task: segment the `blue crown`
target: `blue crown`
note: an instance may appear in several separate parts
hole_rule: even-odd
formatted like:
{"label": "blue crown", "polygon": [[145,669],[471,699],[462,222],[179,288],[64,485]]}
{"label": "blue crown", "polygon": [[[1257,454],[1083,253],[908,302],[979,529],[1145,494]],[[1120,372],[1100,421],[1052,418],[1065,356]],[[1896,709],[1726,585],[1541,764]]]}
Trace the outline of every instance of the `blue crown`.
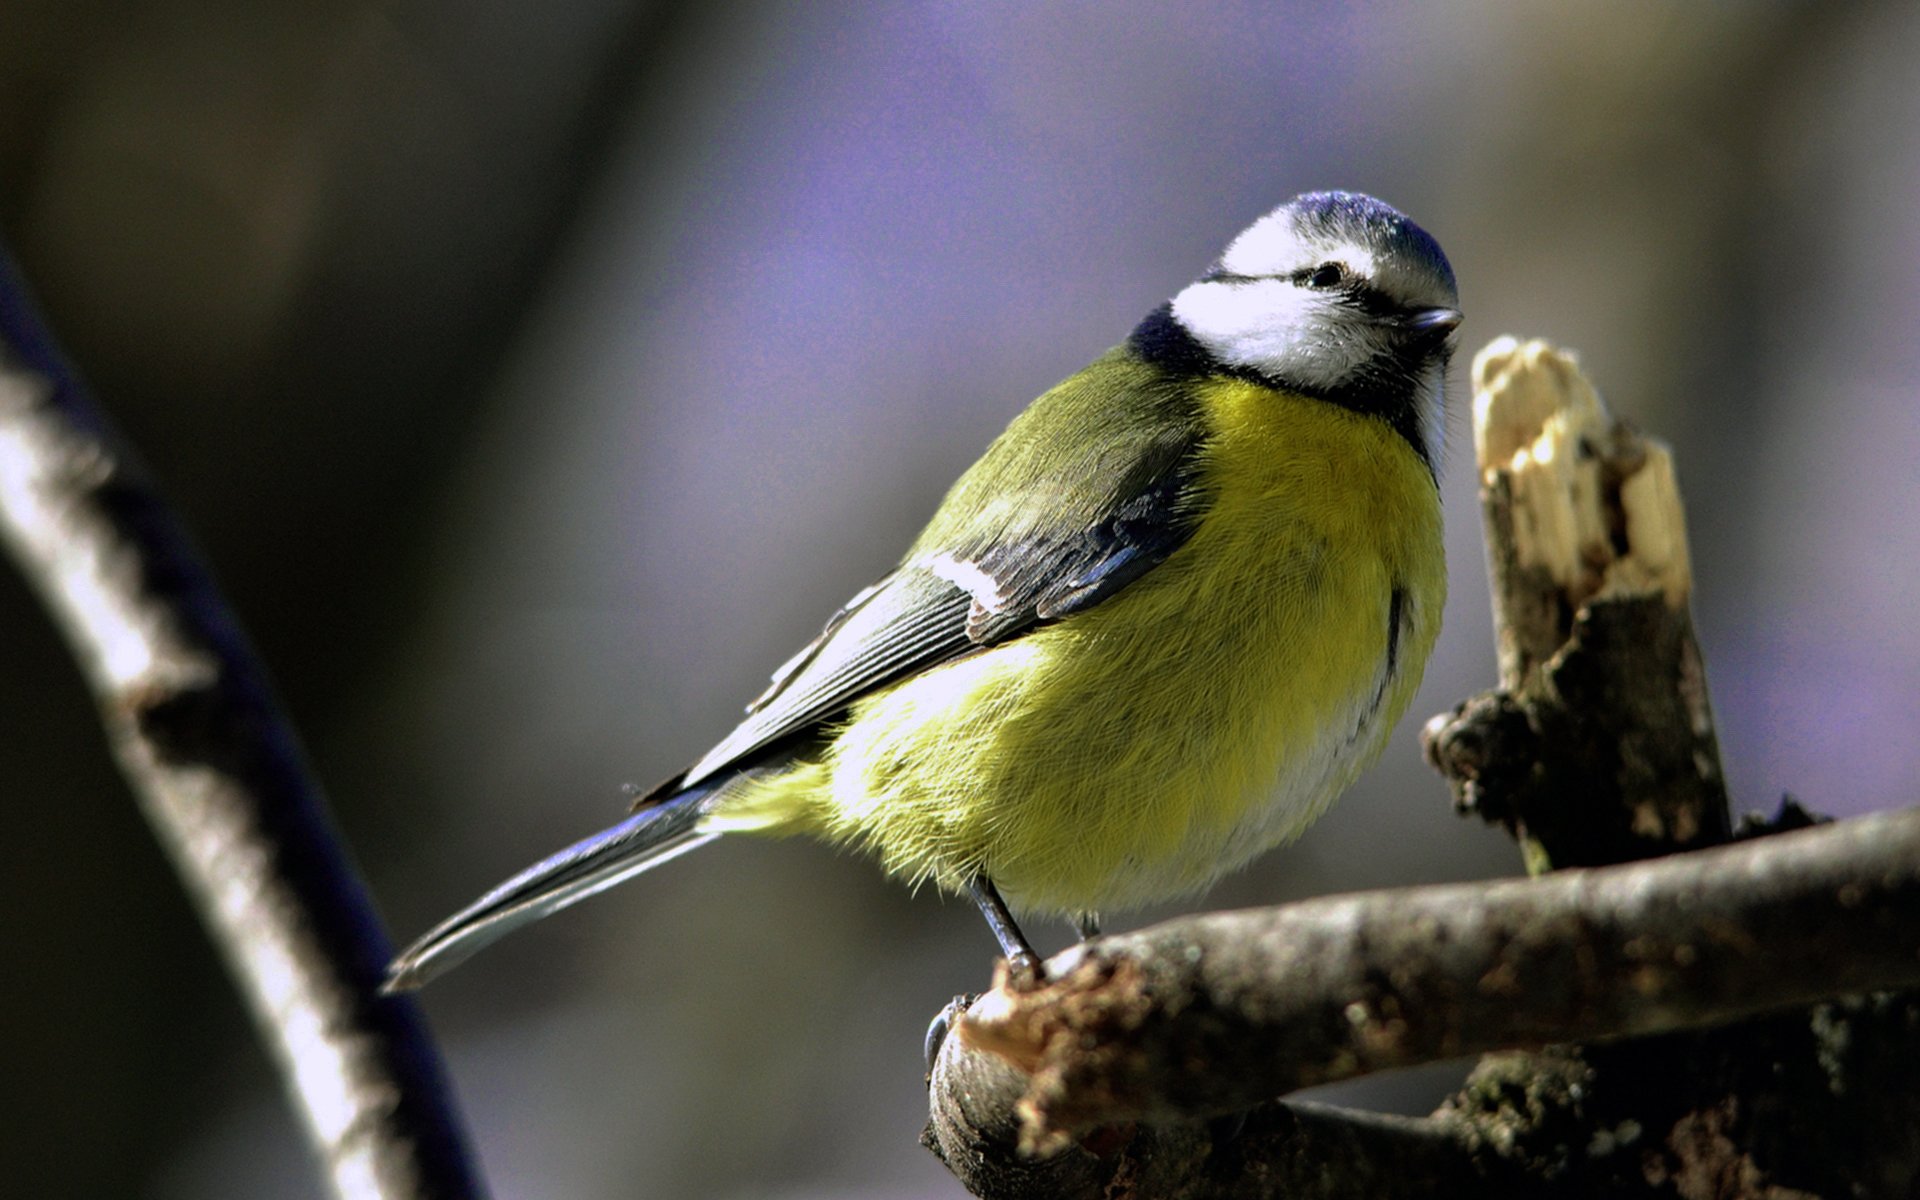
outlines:
{"label": "blue crown", "polygon": [[1453,290],[1457,290],[1451,264],[1435,239],[1393,207],[1367,194],[1343,191],[1326,191],[1301,194],[1281,207],[1292,213],[1298,225],[1339,237],[1367,241],[1392,254],[1409,257],[1423,262]]}

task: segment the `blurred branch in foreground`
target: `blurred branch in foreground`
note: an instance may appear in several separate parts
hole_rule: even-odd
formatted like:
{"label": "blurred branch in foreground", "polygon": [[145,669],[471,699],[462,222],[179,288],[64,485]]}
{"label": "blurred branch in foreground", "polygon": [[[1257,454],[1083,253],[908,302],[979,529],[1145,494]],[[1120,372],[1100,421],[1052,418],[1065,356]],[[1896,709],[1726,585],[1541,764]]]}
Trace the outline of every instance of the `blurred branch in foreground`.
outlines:
{"label": "blurred branch in foreground", "polygon": [[247,999],[338,1195],[345,1197],[464,1197],[484,1195],[435,1052],[411,1001],[374,995],[390,948],[260,668],[185,535],[62,360],[9,257],[0,250],[0,536],[67,639],[101,706],[111,748]]}
{"label": "blurred branch in foreground", "polygon": [[[1074,948],[1049,963],[1048,984],[997,989],[947,1014],[952,1029],[932,1065],[928,1146],[980,1196],[1427,1196],[1909,1196],[1920,1175],[1920,1089],[1906,1070],[1920,1037],[1920,812],[1893,813],[1722,846],[1731,837],[1703,670],[1691,628],[1684,518],[1667,451],[1611,420],[1571,359],[1542,344],[1501,339],[1476,360],[1476,426],[1501,648],[1502,688],[1429,723],[1424,743],[1462,804],[1511,829],[1535,875],[1569,864],[1620,863],[1526,880],[1369,893],[1264,910],[1193,917]],[[1468,1085],[1430,1118],[1397,1118],[1266,1099],[1306,1085],[1485,1052]],[[1779,833],[1811,823],[1790,804],[1777,824]]]}

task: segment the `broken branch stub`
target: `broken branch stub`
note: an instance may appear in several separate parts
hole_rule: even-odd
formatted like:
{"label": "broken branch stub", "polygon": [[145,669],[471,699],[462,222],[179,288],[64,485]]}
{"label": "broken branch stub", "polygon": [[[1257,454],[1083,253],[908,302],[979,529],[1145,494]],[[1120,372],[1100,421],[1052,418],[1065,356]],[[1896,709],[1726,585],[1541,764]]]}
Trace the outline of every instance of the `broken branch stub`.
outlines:
{"label": "broken branch stub", "polygon": [[1450,779],[1458,805],[1508,827],[1523,847],[1530,871],[1614,863],[1723,842],[1729,837],[1727,804],[1703,667],[1690,616],[1691,572],[1684,515],[1669,449],[1612,417],[1572,355],[1543,342],[1501,337],[1474,359],[1474,432],[1494,610],[1501,687],[1429,722],[1423,740],[1429,760]]}

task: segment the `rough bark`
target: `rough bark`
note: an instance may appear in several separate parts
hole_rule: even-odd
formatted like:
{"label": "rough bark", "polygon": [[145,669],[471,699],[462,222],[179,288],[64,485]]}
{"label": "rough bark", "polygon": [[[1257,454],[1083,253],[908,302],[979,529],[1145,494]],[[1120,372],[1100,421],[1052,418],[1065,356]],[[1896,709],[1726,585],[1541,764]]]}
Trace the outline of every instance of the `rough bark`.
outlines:
{"label": "rough bark", "polygon": [[1430,760],[1452,783],[1459,808],[1505,826],[1521,844],[1530,871],[1614,863],[1722,843],[1729,837],[1728,807],[1703,666],[1689,607],[1692,582],[1684,516],[1670,452],[1611,417],[1571,357],[1542,343],[1502,338],[1475,357],[1475,433],[1501,686],[1428,723],[1423,742]]}
{"label": "rough bark", "polygon": [[[1156,1128],[1248,1109],[1275,1095],[1376,1071],[1499,1050],[1625,1039],[1714,1027],[1844,994],[1920,985],[1920,811],[1906,811],[1641,864],[1559,872],[1541,880],[1409,889],[1330,898],[1279,908],[1187,918],[1067,951],[1050,962],[1047,983],[1023,990],[1002,985],[959,1014],[935,1065],[935,1089],[957,1100],[935,1114],[935,1139],[949,1151],[1010,1137],[1026,1155],[1053,1153],[1081,1139],[1110,1140],[1131,1126]],[[1067,1190],[1065,1180],[1048,1181],[1055,1194],[1096,1194]],[[1455,1114],[1478,1111],[1462,1099]]]}

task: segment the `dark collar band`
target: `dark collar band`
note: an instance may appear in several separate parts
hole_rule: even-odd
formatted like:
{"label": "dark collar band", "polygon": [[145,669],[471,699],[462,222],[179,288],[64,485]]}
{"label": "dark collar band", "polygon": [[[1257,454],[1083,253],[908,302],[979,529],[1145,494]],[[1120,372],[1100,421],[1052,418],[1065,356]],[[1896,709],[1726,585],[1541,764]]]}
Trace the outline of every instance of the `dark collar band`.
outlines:
{"label": "dark collar band", "polygon": [[1385,420],[1408,444],[1437,478],[1420,423],[1417,401],[1418,373],[1391,357],[1358,375],[1353,381],[1336,389],[1309,388],[1284,380],[1271,378],[1255,369],[1221,363],[1173,316],[1171,300],[1155,308],[1129,335],[1127,349],[1145,363],[1179,377],[1225,376],[1304,395]]}

